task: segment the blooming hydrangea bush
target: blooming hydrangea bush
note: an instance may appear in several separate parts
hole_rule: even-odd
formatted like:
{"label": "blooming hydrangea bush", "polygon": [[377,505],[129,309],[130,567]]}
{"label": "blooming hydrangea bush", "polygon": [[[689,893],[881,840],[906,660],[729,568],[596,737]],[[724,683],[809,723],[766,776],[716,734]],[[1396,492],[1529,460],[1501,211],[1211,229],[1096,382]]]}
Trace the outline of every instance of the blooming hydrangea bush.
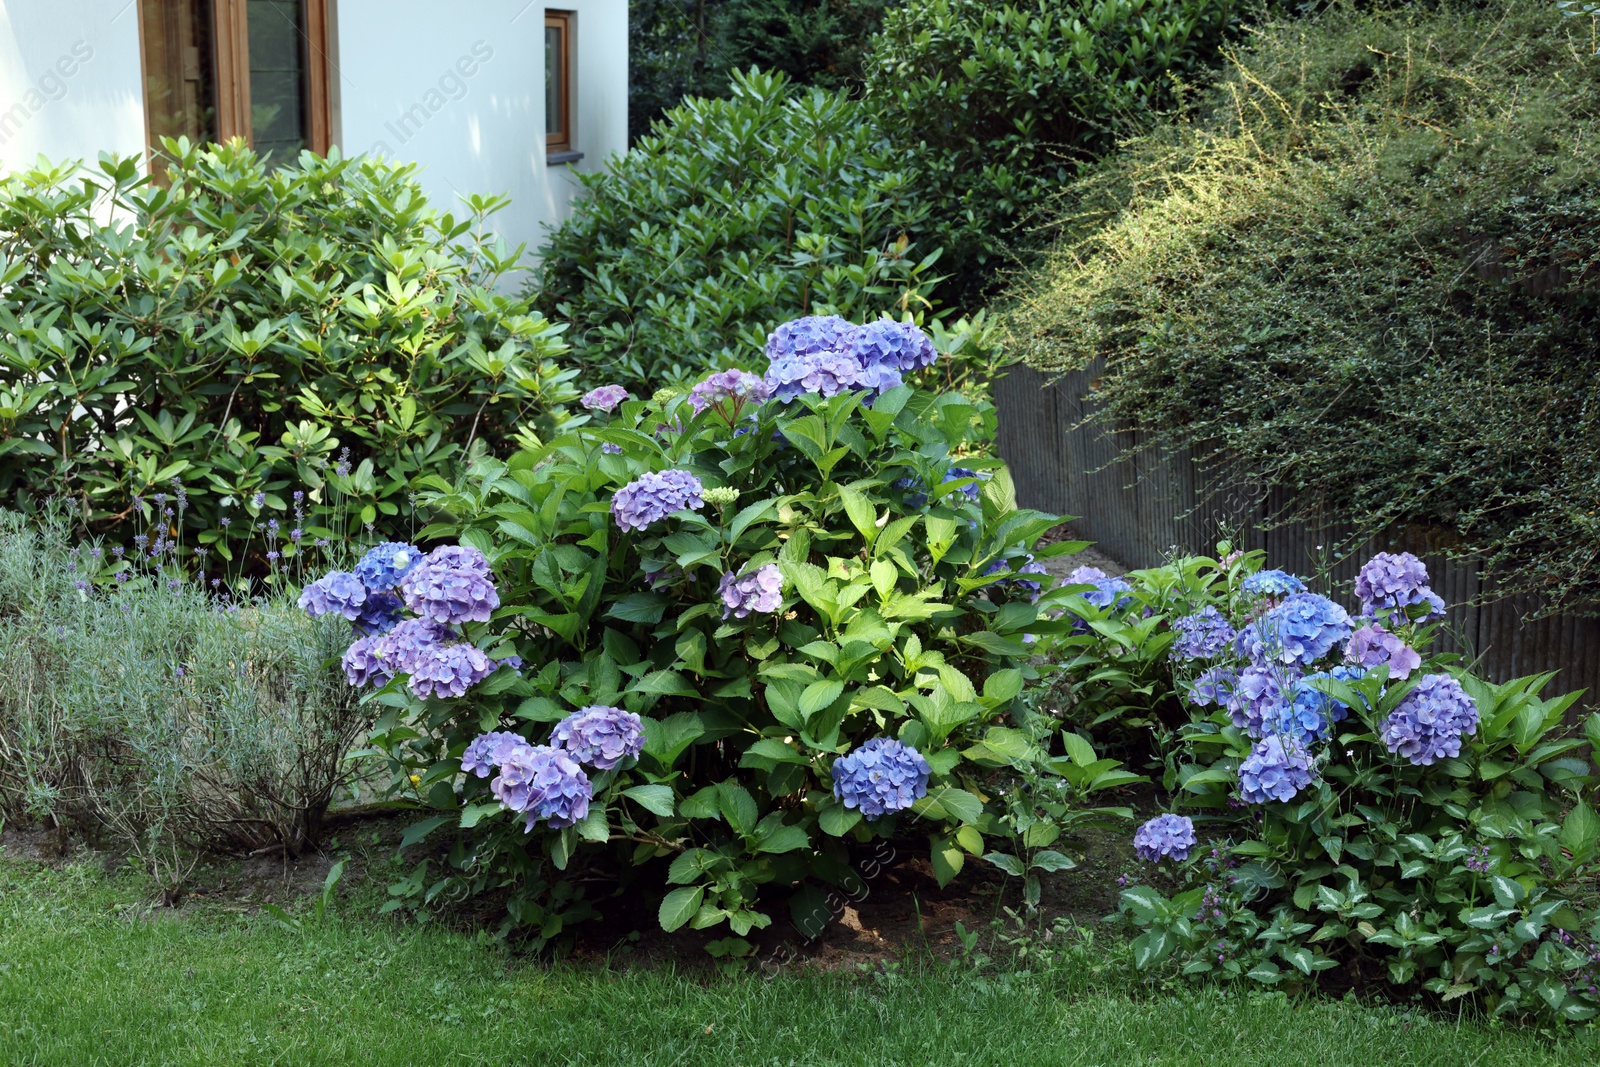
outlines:
{"label": "blooming hydrangea bush", "polygon": [[[1058,588],[1047,588],[1046,561],[1084,546],[1036,543],[1060,519],[1016,507],[1008,474],[981,446],[994,433],[991,407],[915,387],[939,357],[933,341],[911,325],[809,316],[772,331],[764,374],[721,369],[688,388],[662,388],[643,401],[600,388],[586,397],[590,421],[501,461],[483,459],[459,487],[422,494],[432,514],[452,516],[417,535],[449,544],[410,564],[395,584],[408,615],[385,635],[355,640],[343,663],[351,683],[372,687],[386,708],[373,742],[392,762],[395,792],[428,809],[419,832],[460,834],[447,862],[396,885],[399,907],[495,889],[508,901],[509,922],[547,938],[587,914],[572,864],[633,864],[666,873],[658,914],[665,929],[728,927],[737,938],[768,924],[784,893],[808,913],[856,846],[881,836],[911,835],[943,883],[977,860],[1024,873],[1024,895],[1037,899],[1037,874],[1071,863],[1050,846],[1075,819],[1122,817],[1091,799],[1134,778],[1109,758],[1072,763],[1058,722],[1025,705],[1033,652],[1071,631]],[[1049,809],[1013,805],[1018,776],[1034,776],[1049,790]],[[1107,611],[1127,588],[1109,580]]]}
{"label": "blooming hydrangea bush", "polygon": [[[1069,637],[1075,702],[1069,715],[1085,729],[1147,725],[1159,744],[1169,805],[1206,814],[1200,841],[1175,875],[1180,890],[1171,897],[1142,884],[1124,890],[1122,912],[1136,929],[1135,956],[1145,968],[1177,960],[1183,974],[1274,983],[1347,964],[1380,962],[1393,983],[1453,997],[1470,994],[1501,1015],[1546,1012],[1576,1022],[1600,1016],[1577,935],[1589,925],[1566,890],[1600,868],[1600,819],[1590,806],[1600,761],[1600,714],[1591,717],[1583,740],[1565,730],[1563,720],[1577,695],[1541,697],[1548,675],[1491,683],[1462,669],[1455,655],[1429,650],[1443,606],[1420,559],[1407,553],[1381,554],[1359,568],[1354,585],[1359,615],[1282,571],[1261,570],[1261,553],[1232,553],[1224,546],[1215,558],[1193,557],[1125,576],[1133,604],[1097,631]],[[1176,858],[1149,827],[1134,836],[1142,858]],[[1139,693],[1149,693],[1153,711],[1139,717]],[[1173,699],[1182,701],[1187,721],[1173,721]],[[1095,686],[1121,685],[1102,696]]]}

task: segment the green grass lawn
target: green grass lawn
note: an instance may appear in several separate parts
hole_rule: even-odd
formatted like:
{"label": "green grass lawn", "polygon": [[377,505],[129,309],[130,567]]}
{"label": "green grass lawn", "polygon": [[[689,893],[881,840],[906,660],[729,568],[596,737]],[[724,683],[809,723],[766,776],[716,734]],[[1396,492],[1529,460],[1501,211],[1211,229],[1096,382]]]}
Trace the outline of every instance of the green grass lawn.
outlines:
{"label": "green grass lawn", "polygon": [[1574,1065],[1600,1061],[1600,1037],[1593,1032],[1563,1036],[1342,1002],[1206,992],[1173,996],[1098,985],[1073,965],[1034,975],[994,977],[939,963],[908,963],[873,974],[688,975],[663,969],[553,965],[518,959],[472,936],[366,918],[349,906],[298,934],[262,915],[228,913],[212,905],[151,911],[148,890],[137,878],[108,878],[86,865],[55,871],[0,860],[0,1065],[360,1064],[364,1065],[523,1064],[731,1065],[750,1064],[1003,1064],[1237,1064],[1383,1067],[1430,1064],[1460,1067]]}

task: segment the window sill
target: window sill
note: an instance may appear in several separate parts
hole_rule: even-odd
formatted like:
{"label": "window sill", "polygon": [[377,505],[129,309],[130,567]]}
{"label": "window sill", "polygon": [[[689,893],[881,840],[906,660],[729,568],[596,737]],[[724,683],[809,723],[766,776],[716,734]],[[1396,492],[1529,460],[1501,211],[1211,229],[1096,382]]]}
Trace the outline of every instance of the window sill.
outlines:
{"label": "window sill", "polygon": [[584,158],[584,152],[570,150],[547,152],[547,165],[551,166],[565,164],[576,163]]}

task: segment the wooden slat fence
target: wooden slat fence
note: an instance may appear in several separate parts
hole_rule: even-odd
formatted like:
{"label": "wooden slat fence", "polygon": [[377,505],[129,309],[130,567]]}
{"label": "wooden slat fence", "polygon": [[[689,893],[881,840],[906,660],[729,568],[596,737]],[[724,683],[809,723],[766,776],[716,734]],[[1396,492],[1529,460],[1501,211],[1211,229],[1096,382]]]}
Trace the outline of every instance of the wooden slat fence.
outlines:
{"label": "wooden slat fence", "polygon": [[[1328,570],[1343,603],[1355,603],[1349,587],[1360,564],[1377,551],[1413,551],[1427,562],[1433,589],[1448,602],[1449,615],[1441,646],[1479,659],[1478,670],[1495,681],[1554,669],[1561,673],[1546,693],[1587,688],[1583,705],[1600,706],[1600,618],[1560,616],[1531,619],[1539,604],[1524,595],[1475,605],[1482,588],[1477,565],[1449,561],[1440,551],[1445,532],[1411,529],[1356,545],[1340,545],[1348,529],[1272,522],[1284,502],[1283,493],[1246,484],[1206,494],[1201,473],[1187,454],[1138,453],[1134,459],[1117,458],[1141,439],[1138,430],[1083,424],[1092,409],[1085,396],[1097,371],[1092,368],[1053,380],[1030,368],[1016,367],[996,383],[1000,455],[1009,464],[1021,505],[1074,517],[1074,531],[1129,567],[1153,566],[1174,550],[1211,552],[1224,526],[1242,534],[1243,547],[1266,550],[1269,565],[1305,575],[1318,572],[1317,559],[1332,559]],[[1346,549],[1341,557],[1332,557],[1336,546]]]}

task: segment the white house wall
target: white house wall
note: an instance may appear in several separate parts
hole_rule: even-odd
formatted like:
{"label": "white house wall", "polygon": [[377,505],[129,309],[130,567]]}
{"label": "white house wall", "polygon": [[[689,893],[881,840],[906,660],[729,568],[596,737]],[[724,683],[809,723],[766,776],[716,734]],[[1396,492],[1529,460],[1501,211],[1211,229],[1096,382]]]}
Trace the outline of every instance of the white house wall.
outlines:
{"label": "white house wall", "polygon": [[444,6],[436,0],[337,0],[335,8],[337,132],[346,154],[367,151],[422,165],[419,180],[435,204],[451,206],[470,193],[509,193],[513,204],[493,219],[494,229],[512,245],[527,243],[530,253],[540,244],[545,225],[563,218],[576,186],[573,170],[598,170],[606,156],[626,149],[627,0],[571,0],[557,9],[577,11],[575,31],[574,149],[585,154],[580,163],[551,166],[546,161],[544,125],[544,5],[523,0],[481,0]]}
{"label": "white house wall", "polygon": [[144,153],[145,137],[137,10],[129,0],[0,0],[0,171],[30,167],[41,154],[56,162],[81,158],[92,165],[101,151],[124,155]]}
{"label": "white house wall", "polygon": [[[584,156],[578,164],[546,164],[544,119],[544,4],[518,0],[331,0],[333,128],[336,142],[347,156],[369,150],[421,166],[419,180],[435,205],[457,211],[460,197],[472,193],[510,194],[513,204],[491,222],[509,244],[538,248],[546,225],[560,220],[579,189],[575,173],[601,169],[607,157],[627,149],[627,0],[555,0],[550,9],[574,11],[573,148]],[[27,167],[42,153],[53,160],[82,159],[92,164],[101,151],[142,156],[146,148],[137,0],[0,0],[0,171]]]}

